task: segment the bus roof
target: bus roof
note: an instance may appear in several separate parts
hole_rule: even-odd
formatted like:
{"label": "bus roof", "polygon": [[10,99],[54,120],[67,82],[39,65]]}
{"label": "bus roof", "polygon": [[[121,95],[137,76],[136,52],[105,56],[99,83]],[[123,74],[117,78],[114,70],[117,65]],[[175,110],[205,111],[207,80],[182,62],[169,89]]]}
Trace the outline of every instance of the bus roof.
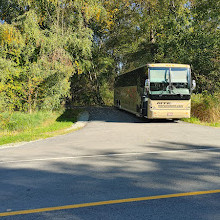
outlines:
{"label": "bus roof", "polygon": [[190,68],[190,65],[186,64],[182,64],[168,63],[149,63],[144,65],[143,65],[134,69],[132,69],[123,73],[122,72],[119,76],[126,74],[139,69],[145,67],[179,67],[186,68]]}
{"label": "bus roof", "polygon": [[148,67],[177,67],[190,68],[190,65],[186,64],[181,64],[167,63],[153,63],[151,64],[147,64]]}

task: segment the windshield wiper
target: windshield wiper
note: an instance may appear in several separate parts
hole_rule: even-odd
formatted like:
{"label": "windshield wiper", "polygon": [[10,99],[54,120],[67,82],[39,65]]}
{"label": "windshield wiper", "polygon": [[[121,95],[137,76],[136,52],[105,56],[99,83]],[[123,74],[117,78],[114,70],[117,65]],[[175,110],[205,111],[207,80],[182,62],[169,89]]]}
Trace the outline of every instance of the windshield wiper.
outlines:
{"label": "windshield wiper", "polygon": [[161,90],[163,91],[159,94],[160,98],[164,93],[165,92],[167,91],[165,90]]}
{"label": "windshield wiper", "polygon": [[183,97],[183,94],[174,92],[175,91],[173,90],[177,88],[171,83],[171,87],[169,88],[173,88],[169,90],[172,92],[174,93],[172,94],[179,95],[182,97]]}

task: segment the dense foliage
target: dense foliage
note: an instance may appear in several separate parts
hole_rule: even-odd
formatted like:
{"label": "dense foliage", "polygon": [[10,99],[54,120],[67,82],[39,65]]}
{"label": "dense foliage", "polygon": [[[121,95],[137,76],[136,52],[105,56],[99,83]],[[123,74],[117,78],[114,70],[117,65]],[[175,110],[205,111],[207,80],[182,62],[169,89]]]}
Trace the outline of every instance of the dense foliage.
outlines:
{"label": "dense foliage", "polygon": [[165,62],[186,63],[192,66],[193,74],[197,81],[197,93],[206,90],[211,94],[220,89],[219,64],[220,32],[219,15],[220,2],[216,0],[114,0],[14,0],[6,1],[0,0],[0,17],[1,21],[0,28],[0,109],[18,110],[31,112],[40,109],[54,110],[58,108],[66,101],[71,104],[111,104],[114,76],[123,71],[151,62]]}

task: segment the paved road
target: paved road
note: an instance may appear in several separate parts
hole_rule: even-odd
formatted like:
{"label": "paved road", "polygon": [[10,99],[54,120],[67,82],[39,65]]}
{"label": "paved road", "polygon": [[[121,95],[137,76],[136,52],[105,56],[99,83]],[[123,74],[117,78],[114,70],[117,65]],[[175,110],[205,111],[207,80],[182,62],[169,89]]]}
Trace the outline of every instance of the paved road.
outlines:
{"label": "paved road", "polygon": [[[75,132],[65,135],[38,141],[15,147],[0,147],[0,213],[53,207],[57,207],[58,211],[52,211],[2,217],[4,219],[145,219],[220,219],[220,193],[208,193],[204,195],[188,195],[179,198],[178,193],[220,190],[220,129],[179,122],[163,121],[148,122],[141,120],[130,114],[110,108],[91,108],[90,113],[90,120],[86,127]],[[61,206],[98,202],[111,200],[120,200],[117,204],[113,204],[61,210]],[[157,196],[171,194],[178,194],[172,198],[161,198],[154,200],[139,201],[124,203],[121,199]]]}

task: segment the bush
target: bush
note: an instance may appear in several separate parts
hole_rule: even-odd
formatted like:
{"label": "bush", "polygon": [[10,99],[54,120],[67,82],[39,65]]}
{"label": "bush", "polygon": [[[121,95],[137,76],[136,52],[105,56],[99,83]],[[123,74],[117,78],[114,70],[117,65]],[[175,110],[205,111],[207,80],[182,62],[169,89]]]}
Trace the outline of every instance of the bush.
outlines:
{"label": "bush", "polygon": [[105,83],[101,86],[100,90],[100,94],[105,105],[109,106],[113,106],[114,102],[113,99],[114,101],[114,91],[111,89],[109,87],[107,83]]}
{"label": "bush", "polygon": [[205,92],[201,94],[196,94],[192,96],[192,116],[197,118],[202,121],[211,123],[216,122],[220,122],[220,93],[216,93],[212,95]]}

